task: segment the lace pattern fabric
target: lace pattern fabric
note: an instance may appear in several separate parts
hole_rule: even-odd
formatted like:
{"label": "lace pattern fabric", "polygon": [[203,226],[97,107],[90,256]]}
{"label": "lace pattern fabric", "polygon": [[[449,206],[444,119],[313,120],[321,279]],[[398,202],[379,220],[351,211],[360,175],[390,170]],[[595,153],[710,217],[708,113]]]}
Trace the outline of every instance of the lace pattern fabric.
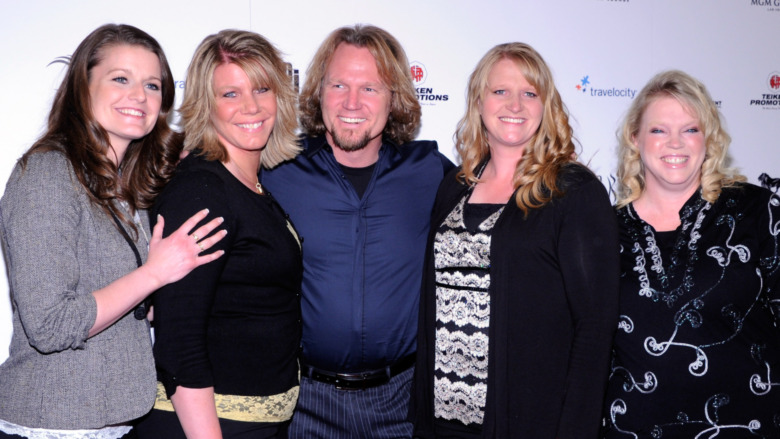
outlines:
{"label": "lace pattern fabric", "polygon": [[434,239],[434,260],[436,271],[436,330],[434,386],[434,415],[439,418],[459,421],[465,424],[479,424],[483,422],[487,391],[488,335],[490,311],[490,296],[488,290],[490,286],[490,255],[491,231],[504,207],[498,207],[482,221],[474,233],[467,229],[463,218],[467,194],[447,217],[439,228]]}
{"label": "lace pattern fabric", "polygon": [[110,426],[97,429],[65,430],[53,430],[49,429],[25,427],[2,420],[0,420],[0,430],[6,434],[17,435],[31,439],[118,439],[130,432],[133,427],[124,425],[120,426]]}
{"label": "lace pattern fabric", "polygon": [[[234,395],[215,394],[215,401],[218,418],[247,422],[283,422],[291,419],[297,400],[300,386],[295,386],[286,392],[268,396],[256,396]],[[158,381],[157,388],[157,394],[154,409],[166,411],[174,411],[173,405],[167,397],[163,384]]]}

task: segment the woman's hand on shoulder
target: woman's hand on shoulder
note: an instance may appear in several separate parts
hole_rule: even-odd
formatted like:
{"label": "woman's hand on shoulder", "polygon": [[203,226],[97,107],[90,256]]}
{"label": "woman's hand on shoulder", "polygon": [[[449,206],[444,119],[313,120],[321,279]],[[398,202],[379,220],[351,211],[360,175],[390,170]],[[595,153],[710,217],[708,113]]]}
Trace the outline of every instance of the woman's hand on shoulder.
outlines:
{"label": "woman's hand on shoulder", "polygon": [[220,217],[214,219],[194,230],[195,226],[207,217],[209,209],[203,209],[188,219],[175,231],[163,239],[164,218],[158,215],[158,221],[154,228],[150,243],[148,259],[143,267],[147,269],[148,274],[158,281],[158,288],[181,279],[199,266],[213,261],[220,257],[224,254],[224,250],[218,250],[207,254],[203,254],[227,235],[227,231],[223,229],[218,231],[212,235],[208,236],[223,223],[224,219]]}

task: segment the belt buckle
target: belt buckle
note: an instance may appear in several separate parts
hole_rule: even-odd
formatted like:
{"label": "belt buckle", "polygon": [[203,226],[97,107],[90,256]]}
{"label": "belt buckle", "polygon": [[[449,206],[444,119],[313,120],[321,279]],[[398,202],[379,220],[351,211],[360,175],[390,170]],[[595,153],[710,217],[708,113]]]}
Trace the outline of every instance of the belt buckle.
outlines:
{"label": "belt buckle", "polygon": [[306,376],[311,379],[332,385],[338,390],[351,391],[361,390],[382,385],[388,383],[393,376],[389,367],[382,369],[371,371],[355,373],[337,373],[321,371],[311,366],[304,366],[302,375]]}
{"label": "belt buckle", "polygon": [[334,385],[337,390],[350,391],[356,391],[365,389],[366,387],[363,386],[363,381],[354,381],[346,379],[343,377],[337,377]]}
{"label": "belt buckle", "polygon": [[357,379],[344,379],[348,377],[338,377],[336,378],[341,383],[333,383],[337,390],[354,391],[363,390],[385,384],[390,380],[390,376],[371,376],[371,374],[360,374],[363,376],[357,377],[349,377],[350,378],[359,378]]}
{"label": "belt buckle", "polygon": [[346,391],[356,391],[363,390],[363,389],[356,387],[345,387],[339,384],[336,384],[334,385],[337,390]]}
{"label": "belt buckle", "polygon": [[340,374],[336,374],[335,381],[333,384],[337,390],[343,390],[350,391],[361,390],[356,385],[355,387],[349,386],[353,383],[347,379],[344,375]]}

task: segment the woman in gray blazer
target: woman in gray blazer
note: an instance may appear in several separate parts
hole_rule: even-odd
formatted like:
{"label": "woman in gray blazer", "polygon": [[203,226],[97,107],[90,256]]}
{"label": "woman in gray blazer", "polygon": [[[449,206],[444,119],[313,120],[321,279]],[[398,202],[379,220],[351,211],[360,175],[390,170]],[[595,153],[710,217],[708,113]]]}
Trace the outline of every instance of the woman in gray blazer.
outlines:
{"label": "woman in gray blazer", "polygon": [[171,235],[162,240],[163,218],[150,234],[146,211],[173,170],[181,144],[165,122],[174,100],[174,83],[164,54],[158,43],[145,32],[128,25],[105,25],[92,32],[73,53],[64,79],[55,96],[46,132],[22,157],[9,180],[0,204],[0,221],[13,303],[13,334],[8,358],[0,367],[0,437],[89,438],[115,439],[132,433],[129,422],[149,411],[155,399],[155,374],[148,323],[142,301],[161,286],[180,279],[196,267],[221,257],[223,251],[202,254],[225,235],[225,231],[213,232],[222,221],[218,218],[204,224],[205,210],[193,216]]}

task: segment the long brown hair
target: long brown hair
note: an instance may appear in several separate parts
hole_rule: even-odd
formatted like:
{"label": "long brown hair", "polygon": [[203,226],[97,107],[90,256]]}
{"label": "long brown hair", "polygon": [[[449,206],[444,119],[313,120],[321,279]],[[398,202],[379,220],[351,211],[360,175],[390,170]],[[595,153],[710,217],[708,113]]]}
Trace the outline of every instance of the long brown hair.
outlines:
{"label": "long brown hair", "polygon": [[[107,24],[96,29],[81,42],[70,58],[64,78],[55,96],[48,120],[47,130],[20,159],[23,167],[32,154],[49,151],[60,151],[68,159],[79,182],[86,190],[91,201],[109,214],[113,213],[136,233],[135,225],[114,205],[114,200],[122,200],[128,204],[132,213],[138,209],[149,208],[173,172],[181,147],[181,139],[169,127],[167,117],[174,103],[174,81],[163,50],[155,39],[140,29],[127,25]],[[122,162],[116,166],[109,158],[110,146],[108,134],[92,114],[89,87],[92,69],[102,61],[106,50],[119,45],[140,46],[155,54],[160,61],[162,98],[160,112],[155,125],[150,133],[142,138],[130,142]]]}
{"label": "long brown hair", "polygon": [[357,25],[350,27],[342,27],[332,32],[320,46],[308,68],[306,80],[300,96],[300,122],[302,130],[310,136],[323,135],[326,130],[322,119],[321,102],[321,87],[329,64],[338,46],[342,43],[368,49],[375,59],[380,77],[392,94],[390,115],[383,131],[385,137],[399,144],[405,143],[414,139],[420,124],[421,110],[412,81],[410,67],[406,54],[399,42],[385,30],[372,25]]}
{"label": "long brown hair", "polygon": [[572,130],[569,124],[568,113],[554,84],[551,71],[539,53],[527,44],[515,42],[496,45],[485,54],[469,78],[466,114],[458,123],[455,135],[456,148],[462,161],[462,169],[457,178],[471,185],[479,181],[475,173],[477,167],[489,154],[486,128],[479,112],[480,103],[487,89],[487,79],[494,65],[501,60],[508,59],[517,64],[527,81],[535,88],[544,108],[542,120],[537,132],[524,150],[523,155],[517,164],[514,176],[514,186],[517,190],[515,202],[526,215],[529,209],[542,207],[553,198],[562,194],[557,184],[558,174],[564,165],[576,161]]}

